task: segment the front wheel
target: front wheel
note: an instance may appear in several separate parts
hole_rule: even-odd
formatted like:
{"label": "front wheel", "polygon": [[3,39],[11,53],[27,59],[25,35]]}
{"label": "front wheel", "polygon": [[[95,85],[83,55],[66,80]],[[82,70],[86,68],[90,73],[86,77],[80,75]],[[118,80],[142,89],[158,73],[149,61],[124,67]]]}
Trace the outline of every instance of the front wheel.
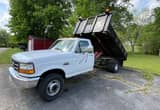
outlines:
{"label": "front wheel", "polygon": [[60,95],[61,95],[61,94],[63,90],[64,80],[62,76],[58,74],[56,74],[52,73],[48,75],[43,78],[40,82],[38,88],[39,93],[42,99],[44,99],[46,101],[51,101],[55,99]]}

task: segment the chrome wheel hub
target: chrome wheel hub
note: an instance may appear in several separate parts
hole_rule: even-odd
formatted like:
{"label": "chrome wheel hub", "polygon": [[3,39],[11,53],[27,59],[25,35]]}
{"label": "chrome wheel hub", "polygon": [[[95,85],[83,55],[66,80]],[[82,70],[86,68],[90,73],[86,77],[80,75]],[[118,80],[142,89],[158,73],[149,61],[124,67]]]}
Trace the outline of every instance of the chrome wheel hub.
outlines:
{"label": "chrome wheel hub", "polygon": [[53,96],[57,94],[60,90],[60,81],[58,80],[54,80],[50,81],[47,87],[47,93],[49,96]]}
{"label": "chrome wheel hub", "polygon": [[118,64],[116,64],[114,68],[117,72],[118,69]]}

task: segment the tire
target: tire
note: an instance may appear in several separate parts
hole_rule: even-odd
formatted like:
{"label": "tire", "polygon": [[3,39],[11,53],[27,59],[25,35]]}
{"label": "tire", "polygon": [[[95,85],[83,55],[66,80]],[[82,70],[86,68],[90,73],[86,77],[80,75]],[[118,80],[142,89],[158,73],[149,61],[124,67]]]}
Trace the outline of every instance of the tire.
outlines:
{"label": "tire", "polygon": [[119,63],[116,61],[111,61],[113,62],[109,62],[107,65],[107,69],[111,72],[116,73],[119,71]]}
{"label": "tire", "polygon": [[50,74],[44,77],[40,82],[38,87],[38,91],[40,95],[41,98],[46,101],[50,101],[54,100],[59,96],[62,94],[63,90],[64,82],[64,78],[59,74],[51,73],[53,74]]}

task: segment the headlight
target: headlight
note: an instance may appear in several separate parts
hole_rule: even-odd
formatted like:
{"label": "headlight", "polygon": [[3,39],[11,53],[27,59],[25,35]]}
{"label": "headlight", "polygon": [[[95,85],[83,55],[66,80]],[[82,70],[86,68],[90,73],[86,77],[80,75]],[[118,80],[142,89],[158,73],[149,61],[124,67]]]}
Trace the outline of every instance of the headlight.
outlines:
{"label": "headlight", "polygon": [[32,63],[24,64],[26,63],[22,64],[22,62],[19,66],[19,72],[22,73],[28,74],[32,74],[36,71],[34,69],[34,65]]}

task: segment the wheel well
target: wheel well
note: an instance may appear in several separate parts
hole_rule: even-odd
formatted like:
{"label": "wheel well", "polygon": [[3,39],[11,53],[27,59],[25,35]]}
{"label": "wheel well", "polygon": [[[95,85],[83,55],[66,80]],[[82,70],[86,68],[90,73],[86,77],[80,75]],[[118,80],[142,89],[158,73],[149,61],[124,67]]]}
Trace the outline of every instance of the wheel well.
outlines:
{"label": "wheel well", "polygon": [[41,75],[41,79],[42,78],[48,75],[49,74],[54,74],[54,73],[62,75],[62,76],[65,80],[65,72],[63,70],[59,69],[51,69],[53,70],[49,70],[45,72]]}

